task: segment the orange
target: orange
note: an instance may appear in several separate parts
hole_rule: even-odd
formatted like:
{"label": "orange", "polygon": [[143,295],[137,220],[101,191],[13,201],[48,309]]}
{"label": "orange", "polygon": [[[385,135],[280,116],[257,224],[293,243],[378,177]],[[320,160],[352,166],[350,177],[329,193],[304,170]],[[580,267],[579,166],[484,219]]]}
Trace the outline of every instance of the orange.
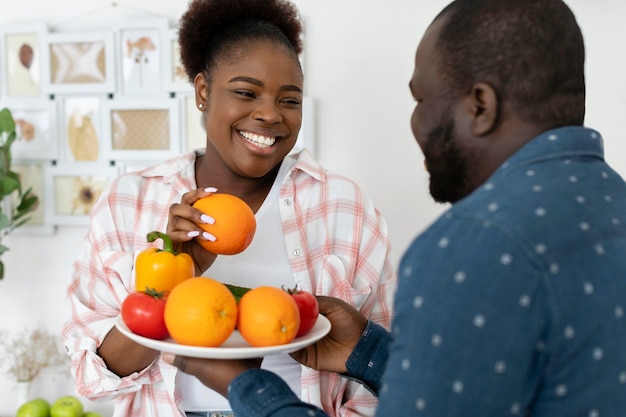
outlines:
{"label": "orange", "polygon": [[250,290],[243,295],[239,302],[239,306],[237,328],[244,339],[253,347],[273,346],[290,343],[296,336],[300,322],[299,310],[296,303],[290,294],[279,288],[268,286],[261,286]]}
{"label": "orange", "polygon": [[175,286],[168,296],[165,307],[164,318],[167,329],[171,336],[178,344],[207,347],[218,347],[233,333],[237,320],[237,302],[228,288],[220,282],[211,278],[203,277],[192,277]]}
{"label": "orange", "polygon": [[239,253],[246,249],[252,241],[256,228],[256,220],[253,212],[246,202],[239,198],[233,195],[222,193],[216,193],[200,199],[195,202],[192,206],[215,219],[215,224],[198,224],[199,227],[217,237],[215,241],[208,241],[198,238],[197,240],[202,247],[211,252],[217,254],[231,255]]}

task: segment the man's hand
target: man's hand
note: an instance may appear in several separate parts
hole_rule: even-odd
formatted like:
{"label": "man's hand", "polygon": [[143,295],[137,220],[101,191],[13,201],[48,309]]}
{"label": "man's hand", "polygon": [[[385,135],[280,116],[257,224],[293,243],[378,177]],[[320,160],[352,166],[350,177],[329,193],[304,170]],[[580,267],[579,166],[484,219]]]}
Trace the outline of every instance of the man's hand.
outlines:
{"label": "man's hand", "polygon": [[346,362],[359,340],[367,324],[367,319],[356,309],[340,299],[323,296],[317,296],[320,312],[331,322],[332,328],[326,336],[314,344],[290,354],[295,360],[308,367],[321,371],[340,373],[347,373]]}
{"label": "man's hand", "polygon": [[261,366],[262,358],[249,359],[245,360],[226,360],[206,359],[178,356],[168,353],[163,353],[162,358],[165,362],[169,363],[177,367],[181,371],[187,374],[195,376],[201,382],[206,386],[216,391],[226,398],[227,396],[227,389],[232,380],[241,373],[249,369],[258,368]]}

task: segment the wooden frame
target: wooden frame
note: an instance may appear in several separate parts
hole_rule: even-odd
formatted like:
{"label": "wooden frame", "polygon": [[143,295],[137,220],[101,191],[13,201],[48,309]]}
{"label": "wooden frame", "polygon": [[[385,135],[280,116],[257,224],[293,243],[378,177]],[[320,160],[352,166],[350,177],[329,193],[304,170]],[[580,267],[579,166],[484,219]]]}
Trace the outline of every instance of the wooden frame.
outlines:
{"label": "wooden frame", "polygon": [[83,96],[69,95],[67,96],[57,97],[59,117],[59,137],[60,159],[67,162],[94,161],[103,160],[102,155],[103,132],[102,125],[102,102],[107,100],[106,96]]}
{"label": "wooden frame", "polygon": [[117,71],[119,83],[119,92],[124,96],[133,96],[151,95],[164,91],[162,78],[164,50],[168,48],[165,33],[170,29],[166,18],[151,18],[149,19],[137,19],[117,24],[114,28],[116,35],[116,44],[118,63]]}
{"label": "wooden frame", "polygon": [[2,90],[7,97],[23,97],[30,98],[42,96],[42,80],[46,64],[42,55],[42,39],[48,31],[47,24],[41,24],[31,24],[13,25],[2,29],[3,75],[2,79],[3,85]]}
{"label": "wooden frame", "polygon": [[117,168],[113,166],[106,166],[96,163],[68,163],[63,165],[46,166],[45,173],[45,188],[51,192],[51,198],[47,200],[46,209],[51,222],[56,225],[76,225],[89,226],[91,210],[93,206],[117,176]]}
{"label": "wooden frame", "polygon": [[103,158],[107,160],[124,160],[128,161],[157,160],[167,159],[180,153],[180,139],[178,134],[179,114],[179,108],[177,99],[139,99],[117,99],[104,101],[102,109],[103,131]]}
{"label": "wooden frame", "polygon": [[96,93],[114,93],[116,88],[114,37],[112,32],[88,32],[86,33],[51,33],[44,36],[42,57],[47,63],[48,70],[44,75],[44,91],[51,94],[62,93],[79,93],[83,94]]}
{"label": "wooden frame", "polygon": [[34,160],[52,160],[57,159],[59,155],[56,113],[56,107],[54,101],[42,98],[40,99],[22,99],[6,100],[2,101],[1,106],[9,108],[16,123],[17,131],[17,140],[13,143],[11,151],[13,158],[17,160],[21,159]]}

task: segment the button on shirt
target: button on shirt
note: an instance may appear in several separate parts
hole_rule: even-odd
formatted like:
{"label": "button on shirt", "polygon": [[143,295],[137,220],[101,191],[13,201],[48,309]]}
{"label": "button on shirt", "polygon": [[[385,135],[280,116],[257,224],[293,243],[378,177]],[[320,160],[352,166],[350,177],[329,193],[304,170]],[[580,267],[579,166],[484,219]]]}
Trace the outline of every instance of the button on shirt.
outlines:
{"label": "button on shirt", "polygon": [[[413,242],[401,260],[389,357],[379,393],[378,416],[552,416],[623,417],[626,411],[626,193],[625,181],[603,161],[602,137],[595,131],[579,127],[566,127],[543,133],[514,154],[474,193],[454,205]],[[236,397],[243,389],[250,391],[254,383],[246,383],[245,374],[234,382],[229,395],[237,417],[270,416],[264,413],[247,413],[254,406],[248,402],[242,414]],[[320,415],[286,397],[290,417]]]}

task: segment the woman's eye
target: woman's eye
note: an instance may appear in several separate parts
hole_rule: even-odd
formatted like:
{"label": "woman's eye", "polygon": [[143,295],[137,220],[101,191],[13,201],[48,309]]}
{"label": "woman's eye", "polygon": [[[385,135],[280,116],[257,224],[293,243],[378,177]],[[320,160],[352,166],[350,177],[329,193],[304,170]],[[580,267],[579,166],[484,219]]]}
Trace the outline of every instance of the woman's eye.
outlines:
{"label": "woman's eye", "polygon": [[235,94],[248,98],[254,98],[256,97],[255,94],[249,91],[242,90],[238,90],[234,92],[236,93]]}
{"label": "woman's eye", "polygon": [[288,99],[283,99],[282,102],[283,103],[287,105],[293,106],[297,106],[301,104],[301,102],[299,99],[293,98],[286,98]]}

